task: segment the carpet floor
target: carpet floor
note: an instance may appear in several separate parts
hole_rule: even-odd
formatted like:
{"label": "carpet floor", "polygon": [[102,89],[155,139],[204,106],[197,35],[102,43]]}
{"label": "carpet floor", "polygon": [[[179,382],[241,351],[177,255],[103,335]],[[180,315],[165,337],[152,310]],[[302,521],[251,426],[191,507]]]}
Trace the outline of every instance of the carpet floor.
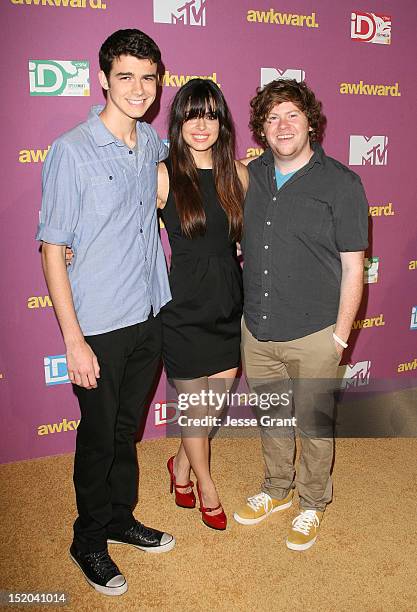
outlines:
{"label": "carpet floor", "polygon": [[[63,609],[78,611],[226,611],[381,612],[417,610],[417,514],[416,439],[339,439],[336,443],[336,461],[334,473],[334,501],[326,511],[317,543],[308,551],[301,553],[288,550],[285,545],[286,533],[298,507],[297,503],[288,511],[276,513],[257,526],[246,527],[233,522],[232,511],[249,494],[258,493],[263,469],[259,439],[214,439],[212,470],[229,522],[226,532],[217,532],[202,525],[199,511],[177,508],[168,493],[167,458],[176,451],[177,440],[169,439],[141,442],[138,451],[141,466],[140,497],[135,514],[144,523],[173,533],[177,540],[177,547],[168,554],[150,555],[127,546],[110,545],[111,554],[125,574],[129,584],[128,592],[121,597],[109,598],[94,592],[68,557],[75,511],[72,481],[72,454],[0,466],[0,481],[2,493],[0,542],[1,548],[0,590],[66,592],[70,601]],[[28,609],[21,605],[9,609]]]}

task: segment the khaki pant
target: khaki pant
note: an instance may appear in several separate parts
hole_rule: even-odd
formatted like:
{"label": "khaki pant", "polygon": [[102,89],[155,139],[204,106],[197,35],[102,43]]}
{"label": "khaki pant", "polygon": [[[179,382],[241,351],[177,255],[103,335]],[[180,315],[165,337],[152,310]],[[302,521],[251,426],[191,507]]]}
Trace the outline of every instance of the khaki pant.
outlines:
{"label": "khaki pant", "polygon": [[[301,439],[301,451],[300,464],[296,475],[294,464],[296,448],[294,428],[260,427],[263,454],[265,463],[265,478],[261,489],[275,499],[284,499],[295,485],[300,496],[300,506],[304,509],[324,510],[332,498],[332,486],[331,473],[334,451],[334,440],[332,431],[334,402],[333,390],[340,358],[332,336],[334,325],[299,339],[281,342],[269,341],[259,341],[253,337],[242,318],[242,359],[250,390],[257,393],[276,390],[282,391],[292,383],[294,402],[287,408],[276,408],[277,416],[287,417],[292,409],[296,419],[297,431]],[[325,432],[322,437],[319,432]]]}

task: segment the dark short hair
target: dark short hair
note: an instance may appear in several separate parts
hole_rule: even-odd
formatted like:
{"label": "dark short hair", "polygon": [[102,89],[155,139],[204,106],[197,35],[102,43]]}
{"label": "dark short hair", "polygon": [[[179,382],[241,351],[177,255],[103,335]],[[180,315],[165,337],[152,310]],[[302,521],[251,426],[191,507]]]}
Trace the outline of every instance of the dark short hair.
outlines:
{"label": "dark short hair", "polygon": [[141,59],[148,59],[156,64],[161,61],[161,53],[159,48],[152,38],[140,30],[134,29],[125,29],[116,31],[107,38],[102,45],[99,52],[99,64],[101,69],[108,79],[114,59],[124,55],[129,55]]}
{"label": "dark short hair", "polygon": [[304,81],[300,83],[293,79],[278,79],[269,83],[263,88],[257,88],[257,95],[250,101],[251,111],[249,125],[255,137],[265,144],[265,137],[263,133],[263,126],[266,119],[271,110],[274,106],[283,102],[291,102],[305,114],[309,125],[313,130],[309,132],[310,142],[322,140],[326,119],[322,112],[322,105],[313,92]]}

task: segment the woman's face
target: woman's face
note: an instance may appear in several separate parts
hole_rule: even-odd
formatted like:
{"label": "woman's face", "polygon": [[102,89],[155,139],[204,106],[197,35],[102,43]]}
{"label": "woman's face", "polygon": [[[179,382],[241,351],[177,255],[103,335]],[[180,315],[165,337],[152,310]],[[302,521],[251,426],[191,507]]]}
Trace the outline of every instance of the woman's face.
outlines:
{"label": "woman's face", "polygon": [[207,106],[205,115],[201,117],[197,117],[184,121],[182,128],[182,135],[184,142],[188,145],[192,152],[201,153],[205,152],[212,148],[219,136],[219,121]]}

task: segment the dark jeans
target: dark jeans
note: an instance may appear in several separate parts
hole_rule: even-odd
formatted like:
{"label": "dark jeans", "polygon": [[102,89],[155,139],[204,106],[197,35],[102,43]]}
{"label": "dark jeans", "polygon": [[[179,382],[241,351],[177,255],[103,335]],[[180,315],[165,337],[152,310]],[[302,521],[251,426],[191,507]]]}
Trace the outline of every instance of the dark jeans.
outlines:
{"label": "dark jeans", "polygon": [[79,549],[85,552],[99,551],[107,548],[107,533],[122,531],[134,522],[132,511],[137,501],[138,483],[138,467],[135,440],[136,433],[142,420],[146,416],[147,400],[160,362],[161,348],[161,327],[160,316],[155,317],[151,314],[147,321],[121,329],[85,338],[96,355],[100,366],[100,376],[97,389],[87,390],[73,385],[80,404],[81,418],[78,428],[74,466],[74,482],[76,494],[78,517],[74,525],[74,541]]}

